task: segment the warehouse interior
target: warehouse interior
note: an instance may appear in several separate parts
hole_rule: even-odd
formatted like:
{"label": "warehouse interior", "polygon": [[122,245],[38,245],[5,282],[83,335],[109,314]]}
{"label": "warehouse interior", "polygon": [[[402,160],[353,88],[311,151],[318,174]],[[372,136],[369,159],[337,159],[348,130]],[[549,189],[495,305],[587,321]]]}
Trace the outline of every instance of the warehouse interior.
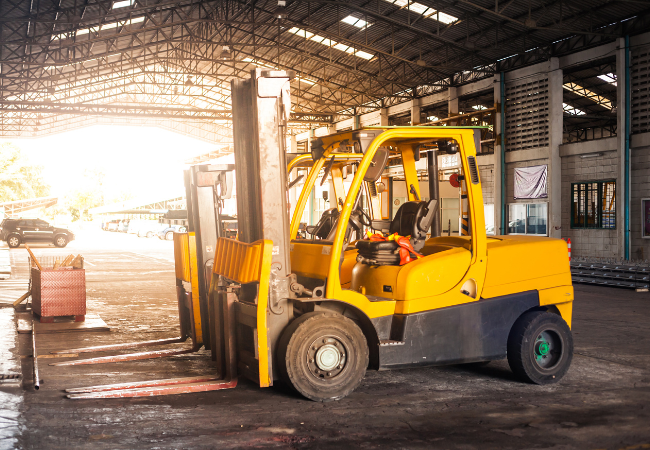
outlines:
{"label": "warehouse interior", "polygon": [[[650,3],[645,0],[353,0],[349,2],[300,0],[0,0],[0,141],[45,143],[48,138],[91,127],[100,141],[126,127],[169,132],[207,144],[209,151],[184,151],[174,190],[93,205],[70,229],[79,230],[53,245],[0,231],[0,388],[0,448],[385,448],[576,448],[638,449],[650,447],[650,341],[650,30]],[[347,338],[330,337],[308,345],[304,372],[334,384],[353,362],[363,368],[357,380],[338,390],[304,384],[292,370],[292,344],[319,326],[320,315],[351,323],[368,344],[365,360],[350,349],[337,355]],[[561,347],[566,367],[543,380],[513,363],[517,314],[543,314],[563,322],[534,341],[539,362]],[[40,297],[49,268],[83,272],[83,313],[56,314],[48,325]],[[56,196],[0,201],[4,227],[57,205]],[[446,251],[456,255],[418,278],[404,270]],[[461,298],[419,307],[417,295],[446,295],[455,288]],[[156,148],[123,146],[116,155],[129,165],[128,152],[156,155]],[[396,262],[385,262],[379,245],[394,245]],[[421,205],[405,232],[401,222],[415,202]],[[93,142],[68,142],[93,157]],[[160,224],[131,234],[128,224]],[[503,349],[489,350],[491,339],[503,335]]]}

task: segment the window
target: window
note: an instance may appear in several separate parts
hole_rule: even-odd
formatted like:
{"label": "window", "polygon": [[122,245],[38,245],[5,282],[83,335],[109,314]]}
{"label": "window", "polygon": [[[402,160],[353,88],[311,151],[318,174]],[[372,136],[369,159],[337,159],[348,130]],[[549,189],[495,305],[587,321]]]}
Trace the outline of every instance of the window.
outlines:
{"label": "window", "polygon": [[547,235],[547,215],[548,203],[531,203],[529,204],[519,203],[508,205],[508,234]]}
{"label": "window", "polygon": [[442,198],[442,222],[441,226],[442,232],[451,235],[451,233],[458,233],[459,231],[460,203],[458,198]]}
{"label": "window", "polygon": [[615,181],[601,181],[597,182],[575,183],[571,184],[571,197],[572,201],[571,210],[571,228],[589,228],[612,229],[616,229],[616,185]]}
{"label": "window", "polygon": [[486,234],[489,235],[495,235],[494,212],[494,204],[485,204],[484,207],[485,222]]}

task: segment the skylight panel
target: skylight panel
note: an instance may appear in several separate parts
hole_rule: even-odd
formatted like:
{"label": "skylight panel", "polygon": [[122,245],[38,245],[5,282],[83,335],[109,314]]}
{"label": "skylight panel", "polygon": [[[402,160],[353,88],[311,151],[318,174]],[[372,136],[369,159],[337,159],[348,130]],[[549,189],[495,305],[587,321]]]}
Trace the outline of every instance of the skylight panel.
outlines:
{"label": "skylight panel", "polygon": [[563,103],[563,111],[568,114],[573,115],[583,115],[587,114],[585,112],[566,103]]}
{"label": "skylight panel", "polygon": [[79,29],[75,32],[71,32],[61,33],[53,36],[51,40],[64,39],[71,38],[75,36],[79,36],[90,33],[95,33],[115,28],[138,23],[143,22],[145,19],[144,15],[140,17],[136,17],[128,20],[107,23],[100,26],[94,26],[92,27]]}
{"label": "skylight panel", "polygon": [[365,20],[354,17],[350,15],[341,20],[343,22],[356,27],[359,28],[366,28],[370,26]]}
{"label": "skylight panel", "polygon": [[135,2],[135,0],[123,0],[121,1],[117,1],[113,3],[112,9],[124,8],[125,7],[132,6]]}
{"label": "skylight panel", "polygon": [[372,59],[374,55],[357,49],[353,47],[337,42],[309,32],[303,29],[293,27],[287,31],[296,35],[319,43],[326,46],[331,47],[349,54],[352,54],[358,57],[368,60]]}
{"label": "skylight panel", "polygon": [[611,110],[613,106],[611,101],[605,97],[601,96],[596,93],[577,84],[572,82],[564,83],[563,87],[568,90],[576,94],[584,97],[589,99],[593,101],[599,105]]}
{"label": "skylight panel", "polygon": [[440,12],[432,8],[427,7],[427,6],[417,2],[405,0],[384,0],[401,8],[405,8],[415,13],[422,15],[427,18],[435,20],[445,24],[450,24],[458,21],[458,18],[448,14]]}
{"label": "skylight panel", "polygon": [[617,86],[617,77],[615,74],[611,73],[606,73],[608,74],[598,75],[598,78],[606,82],[615,86]]}

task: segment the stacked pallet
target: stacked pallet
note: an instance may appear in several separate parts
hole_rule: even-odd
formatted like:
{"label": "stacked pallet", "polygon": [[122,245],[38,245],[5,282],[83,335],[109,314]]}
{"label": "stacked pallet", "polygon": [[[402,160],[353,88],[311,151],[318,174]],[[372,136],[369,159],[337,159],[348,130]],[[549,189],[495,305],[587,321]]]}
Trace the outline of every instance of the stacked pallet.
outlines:
{"label": "stacked pallet", "polygon": [[642,291],[650,289],[650,264],[646,261],[624,261],[616,262],[588,260],[574,260],[570,263],[573,283],[593,284],[636,289],[638,291]]}

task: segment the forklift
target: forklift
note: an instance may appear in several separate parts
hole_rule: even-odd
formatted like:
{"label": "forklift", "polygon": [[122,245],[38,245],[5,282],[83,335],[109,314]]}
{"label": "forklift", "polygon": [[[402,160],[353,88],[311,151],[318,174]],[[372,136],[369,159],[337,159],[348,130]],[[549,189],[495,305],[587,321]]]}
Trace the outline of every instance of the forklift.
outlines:
{"label": "forklift", "polygon": [[[217,372],[210,389],[232,388],[241,376],[264,388],[282,381],[310,400],[325,402],[345,398],[361,383],[366,371],[432,365],[481,363],[505,358],[518,378],[538,385],[558,382],[568,371],[573,353],[571,326],[573,291],[566,245],[563,240],[528,236],[486,236],[481,181],[476,156],[480,143],[480,130],[472,127],[369,127],[322,137],[311,141],[311,167],[290,221],[287,196],[288,180],[285,142],[290,106],[289,86],[292,72],[255,69],[248,80],[232,80],[233,125],[237,198],[238,239],[216,237],[209,282],[199,283],[198,276],[208,265],[197,266],[197,239],[175,239],[177,275],[192,280],[179,286],[179,295],[189,296],[192,330],[211,351]],[[458,154],[463,168],[457,178],[467,213],[461,236],[440,236],[439,209],[436,187],[438,180],[435,162],[440,154]],[[323,215],[307,240],[297,238],[300,221],[309,196],[325,167],[325,179],[344,165],[352,165],[354,174],[347,193],[336,187],[335,212]],[[402,165],[408,197],[391,220],[383,220],[373,206],[367,214],[360,202],[364,191],[370,205],[377,201],[377,183],[390,160]],[[429,200],[421,197],[416,164],[423,154],[429,163]],[[408,248],[407,259],[402,258],[404,247]]]}
{"label": "forklift", "polygon": [[[265,387],[281,379],[310,400],[329,401],[345,397],[359,385],[367,370],[479,362],[506,358],[516,376],[538,385],[557,382],[564,376],[572,361],[573,343],[570,329],[573,294],[566,244],[560,239],[525,236],[486,236],[480,176],[475,154],[480,144],[480,129],[457,127],[372,127],[319,138],[311,142],[313,163],[290,223],[288,213],[284,131],[286,124],[290,73],[256,69],[249,80],[234,80],[232,87],[234,120],[235,170],[238,187],[238,214],[239,240],[218,238],[213,271],[220,281],[214,292],[220,307],[219,322],[229,322],[234,342],[222,333],[223,341],[232,344],[231,361],[236,361],[238,373]],[[438,215],[437,199],[421,200],[415,162],[426,152],[458,154],[463,165],[459,178],[467,203],[467,235],[426,237]],[[342,200],[333,231],[322,239],[296,239],[300,218],[321,169],[333,159],[336,150],[360,155],[349,190]],[[403,165],[409,196],[390,222],[374,219],[358,207],[363,186],[376,184],[391,156],[399,157]],[[350,240],[351,232],[362,227],[407,237],[415,251],[423,255],[402,266],[396,255],[396,241]],[[274,103],[266,95],[271,84],[277,87]],[[351,265],[349,286],[342,275]]]}

